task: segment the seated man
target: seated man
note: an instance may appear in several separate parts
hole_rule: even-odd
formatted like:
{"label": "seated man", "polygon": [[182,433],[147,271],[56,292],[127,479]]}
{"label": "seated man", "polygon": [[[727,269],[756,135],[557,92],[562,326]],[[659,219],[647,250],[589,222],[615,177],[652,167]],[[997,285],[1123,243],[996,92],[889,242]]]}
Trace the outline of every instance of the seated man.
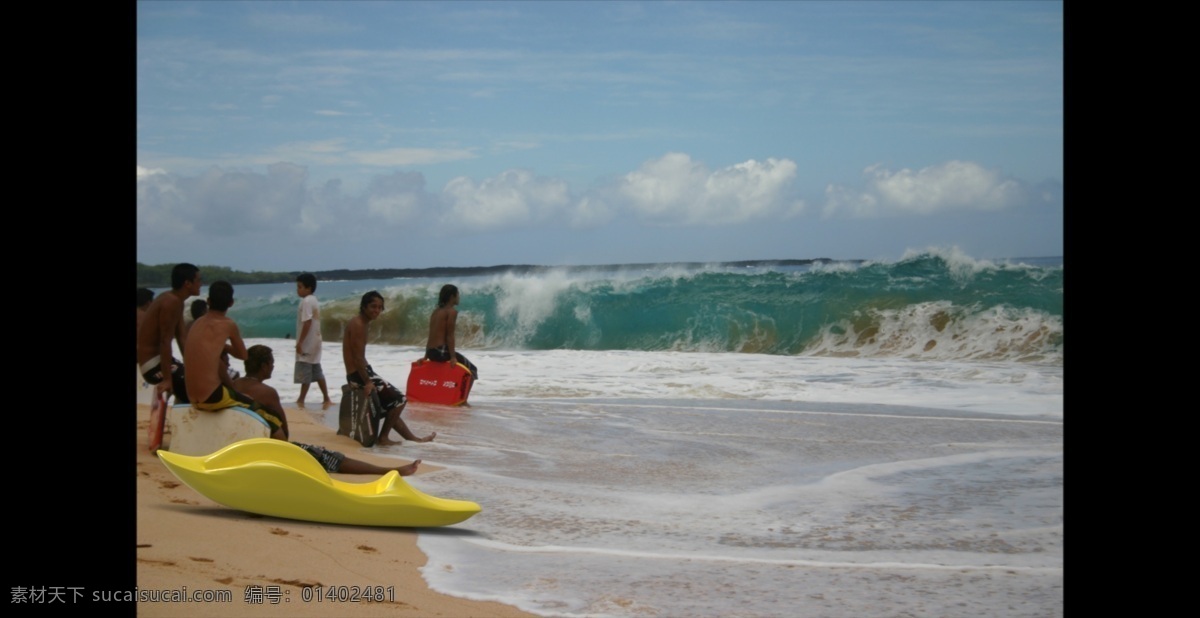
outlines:
{"label": "seated man", "polygon": [[[185,338],[190,331],[196,320],[207,313],[208,308],[207,301],[203,299],[195,299],[190,306],[190,313],[193,320],[184,327]],[[222,353],[222,361],[231,380],[240,377],[240,373],[233,369],[229,364],[228,353]]]}
{"label": "seated man", "polygon": [[[189,297],[199,293],[202,283],[199,269],[192,264],[182,263],[172,268],[171,279],[172,290],[153,298],[144,315],[139,314],[137,338],[137,364],[145,382],[156,385],[156,391],[174,395],[176,403],[184,403],[188,401],[185,383],[184,365],[172,356],[172,341],[177,342],[181,353],[186,352],[183,324],[183,303]],[[139,303],[142,297],[139,293]]]}
{"label": "seated man", "polygon": [[[283,417],[284,413],[277,390],[263,383],[272,376],[274,365],[273,352],[268,346],[256,345],[249,348],[244,365],[246,376],[235,380],[233,384],[236,390],[250,397],[270,412]],[[351,474],[366,474],[381,475],[391,470],[395,470],[402,476],[412,475],[417,469],[422,460],[416,460],[409,464],[392,468],[386,468],[347,457],[342,453],[322,448],[324,447],[291,442],[307,451],[318,460],[327,471]]]}
{"label": "seated man", "polygon": [[190,306],[190,312],[192,320],[185,327],[185,336],[189,332],[191,327],[199,317],[203,316],[207,312],[208,308],[206,300],[202,299],[194,299]]}
{"label": "seated man", "polygon": [[446,284],[440,290],[437,308],[432,312],[429,323],[429,329],[425,359],[437,362],[449,362],[454,361],[463,365],[471,372],[473,379],[478,380],[478,371],[475,365],[464,356],[456,351],[456,341],[455,336],[457,313],[456,306],[459,302],[459,293],[457,287],[451,284]]}
{"label": "seated man", "polygon": [[137,289],[137,320],[136,325],[139,330],[147,314],[147,311],[154,297],[153,291],[145,287]]}
{"label": "seated man", "polygon": [[391,429],[396,429],[403,438],[416,442],[430,442],[436,437],[436,431],[422,438],[415,435],[399,416],[407,403],[405,395],[397,388],[377,375],[366,361],[365,354],[367,339],[367,328],[370,321],[377,319],[384,309],[383,296],[373,289],[361,298],[359,313],[348,321],[343,336],[343,358],[349,384],[363,386],[363,394],[369,398],[373,390],[377,391],[385,416],[378,440],[381,445],[398,444],[388,438]]}
{"label": "seated man", "polygon": [[186,391],[194,409],[213,411],[235,406],[245,407],[258,414],[269,424],[273,438],[286,440],[287,434],[286,416],[273,414],[233,387],[226,354],[244,360],[248,353],[235,322],[225,314],[233,304],[233,287],[226,281],[217,281],[210,286],[208,299],[209,311],[195,320],[189,330],[184,351],[184,363],[188,368],[185,374]]}

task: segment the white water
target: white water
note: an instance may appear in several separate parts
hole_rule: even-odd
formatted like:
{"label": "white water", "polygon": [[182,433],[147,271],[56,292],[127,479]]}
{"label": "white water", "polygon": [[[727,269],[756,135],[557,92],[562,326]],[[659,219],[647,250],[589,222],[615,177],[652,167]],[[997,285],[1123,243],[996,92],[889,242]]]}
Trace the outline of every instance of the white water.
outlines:
{"label": "white water", "polygon": [[[421,531],[419,545],[430,558],[423,575],[437,591],[468,598],[501,601],[547,616],[879,616],[930,615],[1055,616],[1063,613],[1063,376],[1061,366],[705,353],[465,350],[482,372],[466,410],[411,404],[404,415],[415,432],[438,431],[436,442],[374,450],[406,459],[419,458],[447,469],[411,479],[414,485],[432,495],[475,500],[484,512],[454,527]],[[422,354],[414,347],[370,345],[366,355],[378,373],[403,388],[410,363]],[[275,385],[285,402],[293,399],[291,340],[253,339],[276,350]],[[326,343],[323,364],[336,401],[342,381],[340,343]],[[314,384],[308,396],[311,405],[321,400]],[[330,410],[325,421],[333,427],[337,411]]]}

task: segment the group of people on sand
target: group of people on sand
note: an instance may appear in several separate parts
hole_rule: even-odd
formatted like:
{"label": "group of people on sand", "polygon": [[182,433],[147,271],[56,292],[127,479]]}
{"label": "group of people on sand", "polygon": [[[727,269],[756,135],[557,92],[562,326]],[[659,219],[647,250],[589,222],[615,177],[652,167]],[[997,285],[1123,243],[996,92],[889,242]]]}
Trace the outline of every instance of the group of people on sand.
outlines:
{"label": "group of people on sand", "polygon": [[[171,289],[155,297],[145,288],[138,289],[137,361],[143,380],[156,386],[156,391],[173,395],[176,403],[189,403],[197,410],[213,411],[241,405],[261,416],[269,424],[272,439],[289,440],[286,414],[275,389],[264,382],[272,376],[274,361],[272,349],[261,344],[246,348],[237,324],[225,314],[234,303],[232,284],[220,280],[209,285],[206,309],[185,328],[183,317],[184,301],[199,294],[202,284],[200,269],[184,262],[172,268]],[[404,393],[376,374],[365,358],[368,325],[385,310],[383,295],[373,290],[362,296],[359,311],[346,325],[342,343],[347,382],[361,387],[368,398],[375,391],[382,406],[383,422],[377,444],[400,444],[388,438],[393,429],[408,441],[427,442],[436,438],[436,432],[420,437],[414,434],[400,416],[407,403]],[[320,361],[321,339],[315,276],[307,272],[297,277],[297,294],[301,299],[297,320],[295,382],[302,385],[297,405],[302,408],[309,385],[315,381],[324,395],[323,407],[332,406]],[[437,308],[431,314],[426,360],[462,363],[477,379],[478,369],[456,350],[455,333],[459,295],[456,286],[446,285],[440,291]],[[415,472],[421,460],[397,468],[382,468],[318,446],[294,443],[314,456],[328,471],[356,474],[381,474],[394,469],[404,476]],[[239,376],[229,367],[229,356],[244,361],[245,376]],[[173,341],[182,353],[182,362],[172,355]]]}

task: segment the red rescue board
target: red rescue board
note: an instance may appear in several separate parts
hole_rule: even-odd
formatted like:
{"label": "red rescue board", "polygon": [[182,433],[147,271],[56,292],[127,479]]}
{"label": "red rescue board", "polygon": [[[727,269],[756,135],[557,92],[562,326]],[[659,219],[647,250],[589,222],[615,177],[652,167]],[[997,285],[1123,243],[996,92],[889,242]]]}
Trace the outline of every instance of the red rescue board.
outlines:
{"label": "red rescue board", "polygon": [[412,401],[457,406],[466,404],[473,382],[471,372],[463,365],[458,363],[438,362],[422,359],[412,363],[406,387],[406,397]]}

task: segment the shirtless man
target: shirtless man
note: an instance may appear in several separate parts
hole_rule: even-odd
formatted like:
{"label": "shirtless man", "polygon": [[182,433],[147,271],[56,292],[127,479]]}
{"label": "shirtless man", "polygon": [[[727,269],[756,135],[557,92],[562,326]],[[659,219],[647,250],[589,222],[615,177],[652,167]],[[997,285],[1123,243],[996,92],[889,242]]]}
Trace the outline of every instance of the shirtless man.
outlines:
{"label": "shirtless man", "polygon": [[478,380],[478,372],[476,367],[462,355],[456,352],[455,337],[457,313],[456,305],[459,301],[459,293],[457,287],[447,283],[441,288],[437,308],[431,313],[425,358],[437,362],[449,362],[453,360],[465,366],[471,371],[474,380]]}
{"label": "shirtless man", "polygon": [[[284,412],[277,390],[263,383],[272,377],[274,366],[274,360],[271,348],[263,345],[250,346],[244,365],[246,376],[235,380],[233,384],[236,390],[248,396],[271,412],[283,416]],[[363,474],[382,475],[394,469],[402,476],[412,475],[421,463],[419,459],[409,464],[393,468],[385,468],[366,462],[347,457],[343,453],[326,449],[324,447],[291,442],[307,451],[319,461],[327,471],[351,474]]]}
{"label": "shirtless man", "polygon": [[203,299],[195,299],[191,304],[189,309],[192,319],[184,328],[185,333],[185,337],[190,330],[191,326],[196,320],[207,312],[207,302]]}
{"label": "shirtless man", "polygon": [[137,362],[143,377],[148,383],[158,385],[157,390],[174,394],[176,403],[186,403],[188,399],[185,383],[184,365],[172,357],[172,339],[178,343],[181,353],[186,350],[183,328],[183,302],[191,296],[199,294],[202,285],[199,269],[192,264],[180,263],[173,268],[171,276],[172,290],[157,296],[151,303],[140,323],[137,338]]}
{"label": "shirtless man", "polygon": [[139,331],[147,311],[154,297],[153,291],[147,288],[137,288],[137,328]]}
{"label": "shirtless man", "polygon": [[377,319],[384,309],[384,301],[382,295],[373,290],[364,295],[360,303],[360,312],[347,323],[343,337],[343,359],[349,383],[363,386],[364,396],[370,397],[372,391],[378,391],[378,396],[386,416],[378,440],[379,444],[386,445],[399,443],[388,439],[390,430],[394,428],[403,438],[416,442],[429,442],[435,438],[436,431],[423,438],[416,437],[399,416],[406,405],[406,398],[401,391],[375,374],[365,358],[365,352],[367,340],[367,328],[370,321]]}
{"label": "shirtless man", "polygon": [[277,415],[235,389],[229,374],[227,360],[223,360],[225,353],[244,361],[247,357],[247,350],[236,323],[225,314],[233,304],[233,288],[228,282],[218,281],[209,286],[208,311],[193,322],[187,336],[187,345],[184,351],[184,361],[188,368],[186,375],[186,389],[193,408],[206,411],[214,411],[234,406],[245,407],[258,414],[269,424],[273,438],[287,440],[286,416]]}

